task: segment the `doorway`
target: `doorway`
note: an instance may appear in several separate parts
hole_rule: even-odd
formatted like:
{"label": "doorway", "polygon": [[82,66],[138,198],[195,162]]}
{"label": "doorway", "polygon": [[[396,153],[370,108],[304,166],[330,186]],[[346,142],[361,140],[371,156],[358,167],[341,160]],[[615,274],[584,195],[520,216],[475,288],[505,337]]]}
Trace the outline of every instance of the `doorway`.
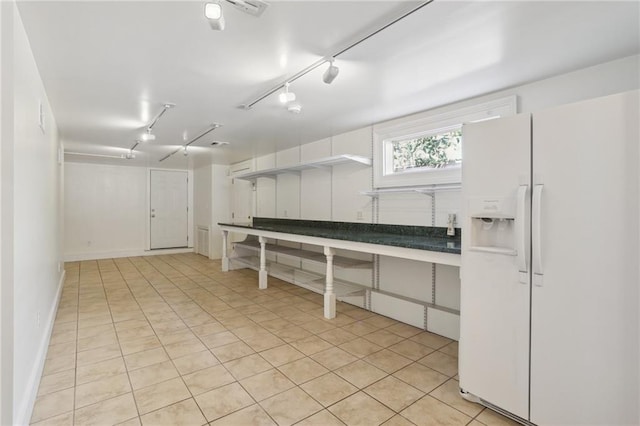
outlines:
{"label": "doorway", "polygon": [[183,248],[188,246],[188,171],[150,170],[150,249]]}

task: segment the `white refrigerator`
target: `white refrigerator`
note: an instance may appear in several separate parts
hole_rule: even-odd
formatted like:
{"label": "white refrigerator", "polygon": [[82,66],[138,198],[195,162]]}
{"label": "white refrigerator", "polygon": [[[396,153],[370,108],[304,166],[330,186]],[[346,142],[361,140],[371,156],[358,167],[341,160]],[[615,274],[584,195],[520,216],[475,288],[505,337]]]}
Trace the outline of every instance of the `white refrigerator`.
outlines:
{"label": "white refrigerator", "polygon": [[557,107],[543,111],[465,125],[463,129],[463,217],[461,283],[461,323],[459,371],[461,394],[471,400],[484,404],[523,423],[543,425],[640,425],[639,365],[640,210],[639,205],[640,174],[639,95],[634,91]]}

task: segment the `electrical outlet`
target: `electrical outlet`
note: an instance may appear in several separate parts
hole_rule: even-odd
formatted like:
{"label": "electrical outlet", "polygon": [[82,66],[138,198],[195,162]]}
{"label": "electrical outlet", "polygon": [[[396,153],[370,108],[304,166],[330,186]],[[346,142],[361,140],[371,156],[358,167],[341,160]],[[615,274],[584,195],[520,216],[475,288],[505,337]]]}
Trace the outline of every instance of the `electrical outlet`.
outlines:
{"label": "electrical outlet", "polygon": [[364,216],[362,211],[357,211],[356,215],[356,219],[359,220],[364,220]]}
{"label": "electrical outlet", "polygon": [[58,262],[58,273],[60,273],[62,269],[62,262]]}
{"label": "electrical outlet", "polygon": [[288,216],[288,211],[286,210],[284,210],[283,215],[286,219]]}
{"label": "electrical outlet", "polygon": [[37,326],[39,329],[41,324],[40,312],[37,312],[36,316],[36,320]]}

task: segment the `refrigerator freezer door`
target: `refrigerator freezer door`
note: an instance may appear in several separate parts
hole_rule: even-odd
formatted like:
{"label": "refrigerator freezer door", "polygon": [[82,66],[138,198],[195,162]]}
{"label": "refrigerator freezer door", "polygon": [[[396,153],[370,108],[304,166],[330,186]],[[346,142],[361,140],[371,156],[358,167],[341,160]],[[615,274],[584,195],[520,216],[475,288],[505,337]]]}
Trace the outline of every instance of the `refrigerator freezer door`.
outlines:
{"label": "refrigerator freezer door", "polygon": [[541,425],[610,425],[637,424],[639,417],[638,407],[639,359],[638,342],[639,260],[639,173],[638,91],[555,108],[533,115],[533,174],[544,177],[544,190],[541,194],[540,230],[533,229],[533,233],[540,232],[540,262],[544,269],[544,285],[532,287],[531,376],[531,422]]}
{"label": "refrigerator freezer door", "polygon": [[[524,419],[528,419],[529,377],[529,316],[530,285],[521,283],[520,269],[530,263],[528,249],[530,242],[528,213],[531,205],[526,195],[531,174],[530,115],[522,115],[466,125],[463,130],[463,220],[461,272],[461,331],[459,355],[460,388]],[[486,209],[486,216],[478,213],[478,200],[484,200],[489,207],[492,202],[503,207]],[[524,206],[516,206],[525,190]],[[527,232],[522,236],[523,227]]]}

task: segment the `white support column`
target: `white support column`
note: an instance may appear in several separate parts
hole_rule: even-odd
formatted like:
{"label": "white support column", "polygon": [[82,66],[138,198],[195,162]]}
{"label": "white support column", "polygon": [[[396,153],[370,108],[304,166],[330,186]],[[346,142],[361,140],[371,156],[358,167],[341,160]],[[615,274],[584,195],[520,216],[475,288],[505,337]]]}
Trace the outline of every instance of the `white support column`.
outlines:
{"label": "white support column", "polygon": [[259,281],[259,289],[266,289],[268,284],[267,282],[268,274],[266,268],[266,237],[259,237],[260,249],[260,258]]}
{"label": "white support column", "polygon": [[336,296],[334,292],[333,261],[333,257],[335,253],[335,249],[324,246],[324,253],[326,257],[326,277],[324,299],[324,315],[326,319],[333,319],[336,315]]}
{"label": "white support column", "polygon": [[222,266],[222,271],[224,272],[228,272],[229,270],[229,260],[227,252],[228,238],[228,231],[224,230],[226,231],[222,231],[222,256],[221,260]]}

